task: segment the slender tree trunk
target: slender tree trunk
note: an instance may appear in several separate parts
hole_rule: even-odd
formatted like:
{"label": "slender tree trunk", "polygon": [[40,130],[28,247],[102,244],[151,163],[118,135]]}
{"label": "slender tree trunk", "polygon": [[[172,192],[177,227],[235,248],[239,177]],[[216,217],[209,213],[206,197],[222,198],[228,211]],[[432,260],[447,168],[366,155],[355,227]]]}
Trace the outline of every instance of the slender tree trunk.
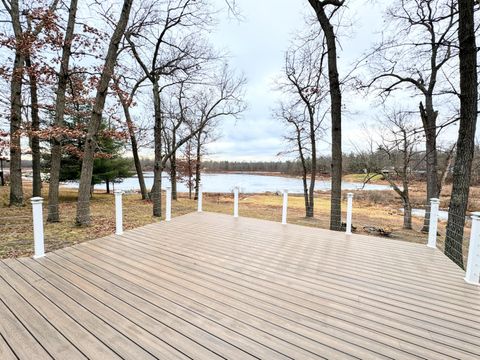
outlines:
{"label": "slender tree trunk", "polygon": [[[328,60],[329,80],[331,104],[331,133],[332,137],[331,194],[330,229],[332,230],[341,231],[341,193],[342,171],[342,123],[341,112],[342,100],[339,77],[337,66],[337,61],[336,38],[334,30],[329,18],[325,12],[324,6],[326,6],[326,2],[315,0],[308,0],[315,11],[321,27],[325,35],[328,52]],[[340,2],[337,6],[341,6],[344,2]]]}
{"label": "slender tree trunk", "polygon": [[32,68],[31,58],[28,54],[25,58],[25,64],[29,71],[28,71],[30,86],[31,118],[31,128],[30,143],[32,158],[32,172],[33,176],[32,193],[33,197],[41,197],[42,182],[41,177],[41,162],[40,141],[38,135],[40,128],[39,108],[38,101],[38,89],[37,78]]}
{"label": "slender tree trunk", "polygon": [[475,137],[478,105],[477,100],[478,93],[477,70],[477,54],[474,18],[474,0],[464,0],[458,2],[459,16],[459,22],[458,33],[460,49],[459,57],[460,79],[460,121],[457,145],[457,153],[454,166],[454,173],[445,243],[445,254],[463,269],[463,238],[465,219],[469,196],[472,163],[475,145]]}
{"label": "slender tree trunk", "polygon": [[[177,200],[177,175],[176,154],[176,150],[174,150],[170,158],[170,175],[172,194],[172,198],[173,200]],[[175,149],[176,145],[176,130],[174,130],[172,136],[172,149]]]}
{"label": "slender tree trunk", "polygon": [[404,209],[403,228],[411,230],[412,228],[412,207],[409,198],[408,193],[403,199],[402,197]]}
{"label": "slender tree trunk", "polygon": [[106,180],[106,193],[109,194],[110,194],[110,181],[108,180]]}
{"label": "slender tree trunk", "polygon": [[92,179],[93,170],[94,154],[96,147],[96,138],[101,122],[109,85],[113,72],[118,53],[119,45],[121,41],[127,25],[133,0],[124,0],[121,14],[109,44],[109,46],[102,73],[98,84],[96,97],[88,127],[84,150],[78,197],[76,223],[79,225],[86,225],[90,224],[90,196],[89,189]]}
{"label": "slender tree trunk", "polygon": [[135,167],[140,188],[142,197],[142,200],[147,200],[149,197],[147,188],[145,184],[145,181],[141,163],[138,151],[138,146],[134,126],[128,106],[122,98],[121,101],[124,112],[129,133],[130,140],[131,144]]}
{"label": "slender tree trunk", "polygon": [[[62,54],[57,86],[56,95],[54,126],[58,129],[62,127],[64,123],[64,117],[66,98],[66,92],[68,81],[68,74],[69,62],[71,54],[71,45],[73,40],[78,0],[71,0],[69,9],[69,13],[66,31],[63,45]],[[47,222],[56,222],[60,221],[59,206],[59,184],[61,160],[62,156],[61,138],[61,134],[55,134],[51,140],[51,161],[48,200],[48,211]]]}
{"label": "slender tree trunk", "polygon": [[421,102],[420,107],[420,112],[425,133],[426,149],[426,171],[427,193],[427,200],[426,198],[427,209],[422,230],[424,232],[428,232],[430,212],[429,210],[431,198],[438,198],[440,191],[438,173],[438,163],[437,140],[437,132],[436,123],[437,113],[433,108],[433,100],[432,95],[427,95],[425,101],[425,108]]}
{"label": "slender tree trunk", "polygon": [[196,152],[195,173],[195,193],[194,200],[198,200],[200,182],[201,180],[201,139],[202,131],[200,131],[197,136],[196,140],[197,140]]}
{"label": "slender tree trunk", "polygon": [[307,217],[314,217],[314,193],[316,177],[316,168],[317,164],[316,151],[316,145],[315,122],[315,118],[313,113],[311,113],[310,120],[310,132],[311,154],[311,166],[310,173],[309,196],[309,205],[307,213]]}
{"label": "slender tree trunk", "polygon": [[153,216],[158,217],[162,217],[161,200],[161,187],[163,166],[162,151],[162,127],[161,102],[159,90],[158,79],[155,79],[153,86],[154,112],[155,119],[154,130],[154,154],[155,158],[154,163],[154,182],[152,190],[153,212]]}
{"label": "slender tree trunk", "polygon": [[21,160],[21,126],[22,122],[21,118],[22,100],[21,96],[22,88],[22,79],[24,68],[24,56],[20,54],[20,50],[17,50],[15,56],[13,71],[11,82],[11,107],[10,130],[10,206],[23,206],[24,203],[22,177]]}

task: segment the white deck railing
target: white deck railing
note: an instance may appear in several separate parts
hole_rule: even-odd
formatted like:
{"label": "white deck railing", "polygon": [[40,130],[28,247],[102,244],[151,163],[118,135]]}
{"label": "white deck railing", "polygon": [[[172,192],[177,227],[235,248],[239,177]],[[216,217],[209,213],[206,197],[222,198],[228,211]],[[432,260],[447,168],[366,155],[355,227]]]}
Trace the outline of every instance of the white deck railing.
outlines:
{"label": "white deck railing", "polygon": [[[471,284],[480,285],[480,212],[472,213],[472,224],[465,281]],[[35,197],[31,199],[33,219],[34,251],[34,258],[40,258],[45,255],[44,242],[43,209],[42,211],[43,198],[39,197]],[[437,244],[438,218],[439,208],[439,199],[432,198],[430,208],[430,220],[427,247],[435,249]],[[123,208],[122,201],[123,191],[117,189],[114,193],[115,197],[115,205],[116,235],[123,235]],[[353,193],[347,193],[346,235],[352,235],[353,200]],[[172,191],[170,186],[166,188],[166,204],[165,219],[167,222],[171,221],[172,207]],[[288,204],[288,189],[282,191],[283,196],[282,213],[282,224],[287,226]],[[239,218],[239,198],[240,188],[236,185],[233,191],[234,195],[234,202],[233,217]],[[198,212],[203,212],[203,192],[200,184],[198,191]]]}

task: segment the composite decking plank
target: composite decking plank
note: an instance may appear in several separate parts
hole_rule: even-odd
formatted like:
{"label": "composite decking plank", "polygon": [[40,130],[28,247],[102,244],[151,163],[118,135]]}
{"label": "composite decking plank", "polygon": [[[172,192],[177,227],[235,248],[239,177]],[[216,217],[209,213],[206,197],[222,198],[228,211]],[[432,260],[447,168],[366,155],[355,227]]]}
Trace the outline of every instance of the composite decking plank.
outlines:
{"label": "composite decking plank", "polygon": [[27,360],[31,358],[33,353],[37,359],[42,360],[52,359],[51,355],[47,352],[23,324],[20,319],[16,318],[9,308],[5,304],[2,299],[5,297],[0,288],[0,312],[1,316],[0,327],[0,331],[8,344],[12,349],[16,357]]}
{"label": "composite decking plank", "polygon": [[[153,262],[143,266],[144,262],[135,258],[130,260],[109,254],[96,251],[97,255],[87,250],[86,253],[95,257],[101,254],[101,258],[111,265],[110,269],[117,274],[121,271],[129,271],[149,282],[145,284],[153,292],[172,291],[168,298],[176,298],[176,301],[182,301],[186,298],[223,314],[233,317],[242,322],[248,322],[266,330],[265,324],[259,323],[258,319],[279,326],[283,329],[278,335],[293,343],[299,344],[294,335],[300,334],[306,338],[334,347],[341,348],[346,352],[352,351],[356,356],[369,357],[375,356],[379,357],[381,353],[376,353],[372,350],[377,347],[374,343],[365,341],[360,345],[354,345],[356,338],[356,334],[345,334],[331,329],[330,331],[334,337],[318,328],[318,334],[297,321],[292,321],[285,317],[281,317],[270,311],[261,311],[254,307],[250,307],[241,302],[217,292],[210,291],[210,297],[206,296],[208,289],[204,287],[197,287],[193,284],[182,283],[180,278],[173,276],[169,279],[165,275],[164,269],[157,269]],[[312,350],[318,349],[318,344],[313,343]],[[155,275],[150,271],[154,269]],[[108,257],[113,259],[108,261]]]}
{"label": "composite decking plank", "polygon": [[[342,293],[341,297],[351,301],[359,301],[361,295],[364,304],[368,304],[374,307],[382,307],[384,310],[402,314],[407,314],[413,319],[420,318],[425,321],[429,321],[437,325],[441,325],[448,329],[461,331],[472,334],[476,333],[475,328],[479,328],[480,324],[474,320],[466,319],[459,319],[450,315],[436,312],[429,308],[423,307],[422,305],[415,307],[410,304],[405,304],[404,302],[379,296],[371,296],[367,293],[352,293],[351,289],[345,287],[340,289]],[[289,285],[290,281],[292,286],[301,287],[301,290],[313,295],[320,290],[324,293],[329,293],[333,296],[339,296],[338,287],[333,287],[327,282],[316,283],[301,279],[296,278],[288,273],[284,274],[256,265],[252,265],[246,261],[238,264],[238,258],[225,260],[217,255],[211,255],[208,250],[200,251],[197,248],[188,252],[187,247],[178,246],[183,256],[188,256],[202,260],[209,259],[215,264],[224,264],[231,270],[236,271],[236,269],[243,274],[265,275],[267,282],[270,278],[271,280]],[[142,238],[136,240],[145,243],[145,237],[152,236],[142,232]],[[167,251],[172,251],[171,248],[175,248],[176,244],[169,244],[170,249],[163,248]]]}
{"label": "composite decking plank", "polygon": [[[342,326],[337,328],[335,323],[316,320],[312,318],[284,308],[280,308],[277,304],[273,305],[255,297],[255,294],[244,294],[239,291],[227,291],[228,282],[218,285],[203,281],[195,275],[185,281],[185,276],[180,272],[169,272],[166,266],[155,266],[159,263],[154,260],[147,261],[149,254],[138,255],[138,257],[132,257],[133,251],[129,256],[134,263],[129,264],[130,268],[137,267],[136,273],[146,278],[155,286],[152,291],[163,289],[179,292],[183,297],[194,296],[196,301],[201,301],[209,306],[214,306],[216,302],[220,301],[228,306],[266,318],[272,321],[275,319],[277,323],[285,325],[288,321],[299,324],[309,330],[310,334],[304,330],[298,332],[321,339],[322,335],[329,332],[343,340],[364,348],[363,353],[354,347],[352,352],[356,355],[371,357],[376,355],[370,351],[378,351],[377,356],[382,353],[386,356],[408,358],[413,355],[406,352],[398,350],[400,343],[398,339],[386,337],[377,332],[370,331],[371,338],[358,335],[369,331],[365,328]],[[127,261],[121,257],[121,253],[114,250],[103,252],[101,246],[90,244],[98,253],[98,257],[117,267],[122,267],[121,263]],[[377,342],[381,338],[385,343]],[[191,291],[195,291],[195,295],[191,295]],[[108,257],[113,259],[108,261]],[[369,350],[365,354],[365,349]],[[348,344],[345,349],[349,348]]]}
{"label": "composite decking plank", "polygon": [[[156,292],[152,291],[147,288],[141,289],[136,288],[136,286],[146,287],[145,281],[134,276],[129,275],[127,271],[122,271],[117,268],[113,268],[106,262],[98,263],[97,259],[89,257],[89,254],[76,253],[72,255],[62,254],[74,262],[79,258],[88,263],[88,267],[95,267],[95,273],[99,274],[101,273],[106,277],[114,277],[121,273],[123,278],[130,277],[132,281],[129,285],[123,284],[122,286],[133,291],[153,303],[166,308],[172,311],[179,311],[164,301],[175,301],[176,307],[183,306],[182,311],[194,312],[187,315],[191,321],[195,321],[199,326],[203,326],[206,330],[211,331],[227,338],[229,342],[237,343],[238,348],[242,348],[249,349],[249,352],[257,350],[253,355],[262,358],[280,357],[271,349],[275,349],[281,353],[293,357],[297,354],[304,357],[315,358],[315,354],[271,336],[267,333],[262,331],[257,328],[236,321],[227,314],[209,310],[207,307],[200,307],[193,302],[189,302],[170,294],[163,299],[164,293]],[[322,348],[325,353],[337,356],[341,353],[334,349]],[[315,349],[321,349],[321,345],[317,343]],[[230,334],[225,331],[229,329],[235,333]],[[218,325],[225,327],[219,332]],[[139,285],[133,284],[133,280],[137,280]],[[212,326],[211,322],[215,322],[218,326]],[[270,347],[264,349],[261,344]],[[71,251],[78,250],[75,246]],[[258,342],[252,346],[252,341]],[[268,323],[263,325],[267,327]],[[203,319],[198,316],[202,315]]]}
{"label": "composite decking plank", "polygon": [[[445,256],[437,251],[426,247],[416,248],[417,252],[428,250],[428,254],[422,254],[422,262],[411,261],[410,256],[406,258],[400,256],[390,250],[388,254],[392,258],[387,262],[382,262],[382,256],[385,252],[380,249],[363,253],[361,243],[357,244],[351,239],[344,239],[344,234],[340,233],[337,237],[325,238],[320,237],[316,239],[315,250],[320,251],[323,246],[328,248],[317,257],[319,263],[333,258],[339,264],[339,258],[345,259],[345,263],[354,266],[358,264],[361,268],[367,263],[369,272],[376,269],[384,276],[389,276],[389,268],[397,279],[403,277],[398,272],[398,266],[403,264],[402,271],[408,273],[412,267],[422,266],[410,274],[419,278],[418,282],[428,289],[432,283],[445,285],[441,288],[447,290],[452,283],[452,290],[456,289],[461,296],[466,292],[472,292],[478,295],[469,285],[459,282],[457,278],[450,276],[436,277],[437,273],[441,272],[443,268],[434,266],[433,270],[426,265],[426,260],[435,261],[440,258],[444,260]],[[234,239],[227,238],[231,246],[235,247],[238,242],[251,241],[251,245],[261,244],[261,252],[266,251],[270,248],[274,249],[277,255],[282,254],[282,248],[276,244],[272,244],[276,238],[274,231],[268,233],[264,231],[261,235],[250,234],[247,230],[242,230],[242,236]],[[204,223],[198,223],[196,227],[196,235],[214,236],[219,239],[224,238],[221,226],[214,226],[209,223],[206,234]],[[299,233],[294,236],[290,236],[289,240],[295,240],[295,246],[288,248],[281,260],[290,259],[295,256],[302,242],[304,234]],[[463,272],[459,269],[454,270],[455,277],[463,277]],[[280,224],[270,223],[269,230],[275,229]],[[374,262],[369,264],[368,257],[373,256]],[[176,228],[182,228],[180,224],[175,224]],[[312,256],[312,251],[307,252]],[[310,233],[316,229],[311,229]],[[407,279],[411,282],[411,277]],[[408,243],[404,245],[413,245]]]}
{"label": "composite decking plank", "polygon": [[[460,343],[464,342],[466,338],[470,337],[473,344],[478,343],[478,338],[476,335],[470,336],[464,333],[457,333],[456,341],[454,335],[452,338],[452,331],[445,333],[447,334],[442,335],[446,330],[439,328],[437,324],[432,324],[427,327],[428,331],[425,336],[430,337],[434,335],[434,338],[441,343],[441,340],[452,343]],[[361,304],[358,300],[351,299],[350,304],[358,308],[361,312],[368,309],[373,311],[371,311],[378,320],[378,316],[375,315],[380,312],[377,306],[371,306],[365,307],[365,304]],[[412,324],[420,324],[424,328],[425,322],[418,321],[414,316],[403,320],[405,325]],[[262,278],[259,271],[257,269],[255,272],[251,272],[249,276],[256,278]],[[273,281],[275,283],[275,278],[273,277],[268,279],[265,283],[269,287]],[[389,311],[385,311],[384,317],[392,317],[392,315]],[[286,291],[291,291],[292,287],[291,283]],[[334,296],[332,299],[336,303],[338,299],[338,294],[336,299]],[[180,257],[185,259],[185,253],[184,253]],[[306,291],[303,287],[298,291]],[[197,253],[196,260],[200,259]],[[243,266],[242,268],[245,275],[245,270]],[[362,315],[369,315],[367,312]],[[314,301],[318,299],[317,295]],[[303,296],[299,296],[300,300]],[[134,238],[133,233],[131,238]],[[438,331],[442,332],[439,335]],[[430,335],[431,331],[434,334]],[[383,321],[383,318],[379,320]]]}
{"label": "composite decking plank", "polygon": [[[113,351],[102,343],[93,335],[84,328],[80,326],[78,322],[79,318],[75,319],[67,315],[74,313],[77,307],[73,306],[62,308],[55,305],[62,304],[64,300],[58,301],[60,297],[56,297],[53,302],[32,284],[38,284],[43,281],[30,277],[26,268],[17,261],[0,263],[0,271],[4,280],[14,285],[17,292],[29,301],[31,305],[42,312],[42,313],[57,329],[64,336],[88,358],[97,358],[120,359]],[[29,277],[32,283],[28,283]]]}
{"label": "composite decking plank", "polygon": [[73,359],[86,359],[86,356],[83,354],[45,318],[41,309],[36,309],[24,298],[15,291],[16,285],[11,286],[4,278],[4,274],[0,272],[0,287],[5,297],[5,304],[15,315],[42,346],[52,357],[60,359],[64,358]]}
{"label": "composite decking plank", "polygon": [[232,358],[382,358],[476,359],[480,357],[480,289],[463,282],[464,273],[437,249],[429,249],[424,245],[355,234],[351,235],[303,226],[210,213],[194,213],[124,232],[123,236],[113,235],[49,253],[42,259],[0,260],[0,358],[10,357],[23,359],[64,358],[59,349],[68,345],[73,354],[67,358],[114,358],[116,354],[124,358],[182,358],[209,359],[217,357]]}
{"label": "composite decking plank", "polygon": [[[186,349],[192,351],[201,346],[203,352],[213,352],[209,355],[204,353],[204,356],[215,357],[215,352],[225,357],[236,358],[250,358],[254,357],[241,347],[233,346],[230,342],[239,341],[244,345],[235,333],[226,330],[220,331],[207,319],[192,312],[187,308],[181,308],[168,299],[164,299],[162,306],[148,302],[145,298],[151,295],[138,284],[138,278],[135,284],[131,284],[124,278],[117,277],[116,274],[110,273],[106,276],[102,276],[104,271],[97,263],[90,263],[84,260],[76,254],[71,254],[71,249],[67,251],[58,253],[58,257],[49,259],[57,264],[57,269],[65,276],[79,275],[94,286],[103,288],[103,290],[120,300],[140,308],[143,313],[156,321],[164,321],[174,328],[178,338],[170,339],[180,344],[179,349]],[[273,358],[286,358],[271,350],[265,353]],[[257,343],[255,347],[251,346],[244,346],[248,348],[262,350],[262,346]],[[106,279],[116,279],[114,283],[109,283]],[[224,337],[212,335],[211,332],[219,334]],[[191,356],[200,354],[194,352]],[[61,262],[62,270],[58,267]]]}
{"label": "composite decking plank", "polygon": [[107,305],[100,302],[88,294],[89,287],[81,290],[63,279],[42,264],[47,261],[45,258],[37,261],[25,261],[23,264],[46,279],[50,284],[56,288],[96,316],[109,326],[104,329],[104,334],[108,339],[109,343],[122,358],[131,359],[145,359],[162,358],[183,359],[187,357],[173,349],[163,346],[159,343],[159,339],[143,329],[122,314],[116,312],[111,309],[110,304]]}
{"label": "composite decking plank", "polygon": [[[279,244],[289,247],[294,253],[303,247],[303,242],[310,241],[309,246],[318,251],[322,250],[322,245],[330,245],[334,241],[344,243],[348,242],[363,261],[363,263],[371,265],[379,264],[388,269],[389,265],[396,262],[399,256],[403,262],[407,261],[412,265],[425,267],[424,263],[426,254],[434,263],[434,267],[438,261],[442,265],[449,261],[444,255],[422,245],[409,243],[403,241],[370,237],[355,234],[348,236],[340,232],[333,232],[326,230],[289,224],[285,226],[270,221],[245,218],[235,219],[241,227],[242,238],[249,238],[259,241],[267,235],[276,249]],[[218,220],[214,223],[208,222],[209,231],[216,234],[222,234],[222,222],[228,221],[229,215],[202,213],[202,216],[215,216]],[[435,267],[435,272],[430,275],[435,277],[437,273],[444,273],[461,277],[463,273],[458,267]],[[204,217],[198,217],[193,220],[189,219],[189,225],[202,228]],[[396,254],[386,261],[376,255],[387,255]],[[329,247],[328,251],[337,256],[336,247]],[[248,223],[253,221],[259,224],[255,227],[248,227]],[[181,220],[186,221],[180,217],[175,226],[182,226]],[[156,223],[143,228],[155,228]],[[379,242],[384,242],[388,246],[380,246]],[[373,238],[373,247],[369,249],[368,244],[372,243]],[[260,230],[264,226],[269,232]],[[398,249],[409,250],[403,253]],[[451,285],[458,285],[457,281]],[[409,267],[404,270],[409,272]],[[475,289],[469,288],[474,293]],[[321,257],[326,255],[322,252]],[[438,277],[439,282],[443,279]],[[407,258],[401,255],[408,255]]]}
{"label": "composite decking plank", "polygon": [[14,360],[18,359],[8,343],[6,342],[5,338],[1,332],[0,333],[0,359],[5,360]]}
{"label": "composite decking plank", "polygon": [[[439,340],[438,338],[438,341],[442,341],[442,339],[445,341],[453,341],[447,337],[441,338],[441,336]],[[424,331],[423,337],[430,338],[430,333]],[[417,335],[417,341],[418,339],[420,343],[424,343],[425,342],[421,337],[419,340]],[[118,241],[113,245],[116,247],[118,247],[119,243]],[[279,296],[281,294],[276,294],[276,296]],[[151,249],[149,249],[150,251],[150,253],[152,253]],[[380,318],[375,319],[378,321],[379,319]],[[132,251],[135,251],[133,248]],[[362,321],[365,321],[363,318]],[[285,292],[285,293],[289,290],[283,292]],[[381,320],[383,321],[383,317]],[[439,356],[438,354],[435,356]],[[148,256],[148,253],[147,255],[144,256]],[[95,243],[98,244],[98,242]],[[248,283],[251,284],[251,282]],[[385,330],[386,329],[382,330],[385,331]],[[474,339],[477,340],[477,338]],[[405,334],[400,334],[403,335]],[[428,341],[427,344],[428,346]]]}
{"label": "composite decking plank", "polygon": [[[435,276],[437,269],[428,269],[425,260],[416,265],[422,267],[410,272],[411,264],[403,259],[401,265],[402,273],[399,273],[399,263],[377,264],[367,263],[365,258],[355,250],[348,248],[348,251],[342,251],[335,252],[336,247],[316,256],[312,259],[314,250],[309,249],[299,252],[297,248],[285,248],[271,243],[272,236],[254,237],[254,241],[248,238],[249,234],[245,233],[233,243],[228,237],[217,231],[199,225],[196,231],[197,236],[207,236],[211,238],[215,233],[215,239],[222,240],[233,248],[241,248],[242,244],[263,254],[274,255],[276,260],[286,267],[289,263],[298,268],[299,264],[307,269],[316,270],[322,269],[326,266],[334,267],[340,271],[345,271],[362,276],[366,275],[381,277],[384,283],[399,284],[407,290],[411,286],[413,290],[432,291],[432,296],[446,294],[454,298],[459,299],[464,296],[464,291],[472,286],[460,284],[454,279],[443,277],[439,278]],[[342,242],[342,250],[346,247],[354,244],[354,240],[334,239],[338,242]],[[447,291],[448,285],[444,280],[455,281],[455,285],[451,293]],[[322,241],[317,241],[316,251],[321,250],[322,245],[329,246],[323,238]],[[479,302],[471,302],[473,308],[480,310]],[[435,249],[427,249],[433,252],[429,258],[438,256]],[[303,238],[297,235],[294,239],[298,245]],[[381,254],[376,254],[376,263],[381,258]],[[441,293],[438,289],[439,284],[443,285]],[[463,274],[460,270],[458,274]]]}
{"label": "composite decking plank", "polygon": [[[416,306],[424,307],[428,310],[437,305],[443,305],[442,312],[456,317],[462,317],[467,321],[473,316],[480,317],[480,310],[467,309],[463,306],[454,303],[451,297],[439,291],[429,296],[428,289],[406,291],[407,284],[400,282],[395,284],[383,281],[382,276],[359,271],[356,276],[353,270],[345,270],[341,268],[342,262],[330,265],[330,271],[324,271],[325,262],[317,273],[313,269],[305,267],[299,260],[299,265],[285,261],[276,259],[272,254],[263,254],[256,250],[255,244],[243,244],[240,248],[238,239],[233,247],[224,241],[219,243],[209,238],[207,250],[211,253],[213,251],[217,257],[227,260],[231,259],[240,260],[263,267],[267,264],[272,271],[281,271],[295,277],[300,273],[302,278],[312,282],[321,281],[335,287],[347,288],[352,292],[357,290],[363,293],[367,290],[369,294],[388,298],[395,302],[399,296],[403,302]],[[193,247],[181,240],[174,243],[183,249],[190,249],[195,252],[206,247]],[[166,243],[170,243],[170,239],[161,239]],[[477,300],[480,302],[480,295]]]}

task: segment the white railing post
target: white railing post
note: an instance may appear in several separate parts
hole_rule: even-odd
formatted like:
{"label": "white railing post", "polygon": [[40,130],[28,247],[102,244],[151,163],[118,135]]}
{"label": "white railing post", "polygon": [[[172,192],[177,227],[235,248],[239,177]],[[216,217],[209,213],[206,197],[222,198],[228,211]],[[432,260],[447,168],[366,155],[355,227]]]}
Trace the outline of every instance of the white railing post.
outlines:
{"label": "white railing post", "polygon": [[437,198],[431,198],[430,201],[430,213],[429,224],[428,241],[427,246],[431,248],[436,248],[437,234],[438,220],[439,204],[440,200]]}
{"label": "white railing post", "polygon": [[471,284],[480,285],[480,212],[475,212],[471,214],[472,219],[472,223],[468,256],[466,273],[465,280],[466,282]]}
{"label": "white railing post", "polygon": [[239,196],[239,188],[240,187],[236,186],[234,188],[234,217],[237,218],[238,218]]}
{"label": "white railing post", "polygon": [[122,199],[123,191],[121,190],[116,190],[114,191],[115,199],[115,204],[116,224],[116,234],[118,235],[122,235],[123,233],[123,216]]}
{"label": "white railing post", "polygon": [[286,189],[284,190],[283,191],[283,199],[282,218],[282,224],[286,225],[287,223],[287,218],[288,200],[288,190]]}
{"label": "white railing post", "polygon": [[30,199],[32,205],[33,223],[34,247],[34,258],[40,258],[45,255],[44,246],[44,238],[43,215],[43,211],[42,206],[43,202],[43,198],[39,197],[34,197]]}
{"label": "white railing post", "polygon": [[167,222],[171,221],[171,213],[172,195],[172,190],[171,186],[167,186],[166,189],[166,208],[165,219]]}
{"label": "white railing post", "polygon": [[353,200],[353,193],[348,193],[347,196],[347,206],[346,225],[346,234],[348,235],[352,234],[352,220]]}
{"label": "white railing post", "polygon": [[202,196],[203,198],[203,191],[202,186],[200,183],[198,186],[198,212],[202,212],[203,210],[203,201]]}

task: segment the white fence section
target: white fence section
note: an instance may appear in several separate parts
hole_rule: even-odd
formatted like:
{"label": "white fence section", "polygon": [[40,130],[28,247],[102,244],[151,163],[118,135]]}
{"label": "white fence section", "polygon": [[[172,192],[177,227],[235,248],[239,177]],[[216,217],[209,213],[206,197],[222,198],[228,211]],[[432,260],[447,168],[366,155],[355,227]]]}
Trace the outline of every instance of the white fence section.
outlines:
{"label": "white fence section", "polygon": [[470,240],[466,272],[465,281],[471,284],[480,285],[480,212],[472,213],[472,223]]}
{"label": "white fence section", "polygon": [[238,218],[239,214],[239,187],[237,186],[235,186],[234,191],[234,217],[237,218]]}
{"label": "white fence section", "polygon": [[43,202],[43,198],[39,197],[33,197],[31,199],[33,219],[34,248],[34,258],[40,258],[45,255],[44,244],[44,238],[43,215],[43,211],[42,206]]}
{"label": "white fence section", "polygon": [[347,206],[346,225],[346,233],[347,235],[351,235],[352,233],[352,221],[353,201],[353,193],[348,193],[347,196]]}
{"label": "white fence section", "polygon": [[440,200],[436,198],[431,198],[430,201],[431,202],[430,207],[430,217],[429,224],[428,241],[427,246],[431,248],[436,248],[437,235],[438,219],[439,206]]}
{"label": "white fence section", "polygon": [[283,191],[283,197],[282,216],[282,224],[286,225],[287,223],[288,202],[288,190],[286,189],[284,190]]}
{"label": "white fence section", "polygon": [[118,235],[122,235],[123,233],[123,212],[122,199],[123,191],[121,190],[116,190],[114,191],[115,197],[115,203],[116,233]]}

